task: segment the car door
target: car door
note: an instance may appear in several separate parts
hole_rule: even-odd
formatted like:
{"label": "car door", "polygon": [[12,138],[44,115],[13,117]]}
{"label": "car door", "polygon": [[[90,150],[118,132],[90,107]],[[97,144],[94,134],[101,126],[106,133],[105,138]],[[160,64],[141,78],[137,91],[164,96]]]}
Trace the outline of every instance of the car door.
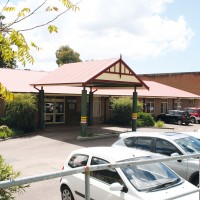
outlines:
{"label": "car door", "polygon": [[[153,151],[156,153],[167,156],[171,156],[174,153],[178,153],[179,155],[183,155],[182,154],[180,151],[174,144],[167,140],[159,138],[156,138],[155,141],[155,146]],[[182,159],[180,160],[176,160],[165,162],[165,164],[178,174],[185,179],[187,178],[188,163],[187,159]]]}
{"label": "car door", "polygon": [[175,111],[169,111],[169,113],[167,117],[168,124],[169,123],[174,123],[176,120]]}
{"label": "car door", "polygon": [[[105,170],[91,171],[90,176],[90,197],[91,199],[100,200],[132,200],[133,198],[134,197],[128,194],[128,190],[125,185],[123,181],[120,176],[116,170],[117,169],[108,169],[110,170]],[[93,157],[91,160],[91,165],[107,164],[109,162],[103,159],[97,157]],[[117,182],[123,185],[124,186],[124,190],[122,191],[112,191],[110,190],[110,186],[112,183],[116,183]]]}
{"label": "car door", "polygon": [[[81,200],[85,198],[85,177],[84,173],[77,173],[79,174],[75,174],[67,176],[67,178],[69,185],[70,189],[73,193],[75,199],[77,200]],[[79,167],[86,166],[88,161],[89,157],[88,155],[80,154],[73,154],[68,163],[68,166],[71,168],[75,168]]]}

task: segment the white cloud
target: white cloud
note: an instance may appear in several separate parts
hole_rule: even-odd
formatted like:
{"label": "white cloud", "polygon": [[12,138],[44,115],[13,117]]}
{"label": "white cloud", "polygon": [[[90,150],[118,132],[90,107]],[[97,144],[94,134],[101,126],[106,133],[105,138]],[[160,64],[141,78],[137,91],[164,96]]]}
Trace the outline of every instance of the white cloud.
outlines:
{"label": "white cloud", "polygon": [[[32,69],[52,70],[57,67],[55,53],[58,48],[62,45],[68,45],[80,54],[82,60],[119,57],[121,52],[125,58],[132,61],[160,55],[172,51],[182,50],[186,49],[194,33],[192,31],[185,20],[183,16],[181,16],[177,19],[171,19],[167,18],[167,7],[169,3],[173,3],[174,0],[116,0],[82,0],[79,5],[81,11],[73,12],[68,12],[53,23],[59,27],[59,34],[49,34],[46,27],[45,27],[24,33],[28,41],[33,41],[44,50],[37,52],[33,52],[35,59],[35,63]],[[35,24],[42,23],[49,18],[43,13],[38,13],[37,15],[24,21],[20,28],[24,27],[28,27]],[[18,6],[23,7],[31,7],[40,1],[23,0],[25,1],[19,1]]]}

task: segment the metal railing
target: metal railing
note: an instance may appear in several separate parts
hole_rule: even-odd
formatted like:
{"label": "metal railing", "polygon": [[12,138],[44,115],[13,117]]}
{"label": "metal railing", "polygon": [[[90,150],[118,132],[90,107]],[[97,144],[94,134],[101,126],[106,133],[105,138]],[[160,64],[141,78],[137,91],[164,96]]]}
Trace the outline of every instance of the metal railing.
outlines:
{"label": "metal railing", "polygon": [[[76,174],[84,172],[85,174],[85,200],[90,200],[90,171],[95,171],[108,169],[112,169],[121,167],[134,166],[153,163],[161,162],[165,162],[175,160],[187,159],[194,158],[198,158],[199,160],[199,183],[200,181],[200,154],[192,154],[194,155],[172,156],[174,157],[155,158],[151,160],[136,161],[122,162],[114,164],[104,164],[98,165],[81,167],[68,170],[65,170],[37,175],[33,176],[19,178],[11,180],[1,181],[0,184],[0,189],[8,188],[12,186],[14,186],[26,184],[53,179],[65,176],[70,175]],[[199,192],[199,200],[200,200],[200,189],[198,188],[187,192],[183,192],[182,194],[174,196],[169,197],[166,199],[164,198],[163,200],[170,200],[178,198],[194,193]]]}

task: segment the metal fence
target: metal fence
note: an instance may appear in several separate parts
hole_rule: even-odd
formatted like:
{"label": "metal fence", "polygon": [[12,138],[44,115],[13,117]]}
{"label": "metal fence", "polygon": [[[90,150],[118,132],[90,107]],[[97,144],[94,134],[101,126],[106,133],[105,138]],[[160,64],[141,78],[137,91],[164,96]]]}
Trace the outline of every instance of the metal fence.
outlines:
{"label": "metal fence", "polygon": [[[153,163],[160,162],[165,162],[175,160],[197,158],[199,159],[199,183],[200,181],[200,154],[195,154],[193,155],[173,156],[174,157],[155,158],[151,160],[137,161],[133,161],[125,162],[114,164],[104,164],[92,166],[86,166],[68,170],[64,170],[51,173],[47,173],[33,176],[19,178],[11,180],[1,181],[0,184],[0,189],[10,188],[8,187],[32,183],[57,178],[69,175],[76,174],[84,172],[85,174],[85,200],[90,200],[90,171],[96,171],[100,170],[111,169],[121,167],[134,166]],[[180,195],[172,196],[166,199],[161,199],[164,200],[170,200],[175,199],[194,193],[199,192],[199,200],[200,200],[200,189],[198,188],[193,190],[189,192],[184,192]]]}

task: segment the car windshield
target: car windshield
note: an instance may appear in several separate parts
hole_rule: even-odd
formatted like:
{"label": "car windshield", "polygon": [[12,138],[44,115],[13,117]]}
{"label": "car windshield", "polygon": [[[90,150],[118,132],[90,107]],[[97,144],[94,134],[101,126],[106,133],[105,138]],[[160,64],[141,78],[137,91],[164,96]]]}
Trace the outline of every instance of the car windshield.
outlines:
{"label": "car windshield", "polygon": [[[171,187],[182,182],[182,180],[172,171],[162,163],[153,163],[149,164],[133,166],[123,167],[121,169],[127,178],[135,188],[139,191],[149,191],[165,189],[168,187]],[[123,160],[123,162],[127,161],[131,161],[148,160],[146,159],[152,160],[153,158],[149,156],[149,157],[134,158],[132,159],[127,160]]]}
{"label": "car windshield", "polygon": [[187,137],[186,137],[174,140],[178,145],[182,147],[182,148],[187,154],[191,154],[200,153],[200,141],[195,138],[191,136]]}

